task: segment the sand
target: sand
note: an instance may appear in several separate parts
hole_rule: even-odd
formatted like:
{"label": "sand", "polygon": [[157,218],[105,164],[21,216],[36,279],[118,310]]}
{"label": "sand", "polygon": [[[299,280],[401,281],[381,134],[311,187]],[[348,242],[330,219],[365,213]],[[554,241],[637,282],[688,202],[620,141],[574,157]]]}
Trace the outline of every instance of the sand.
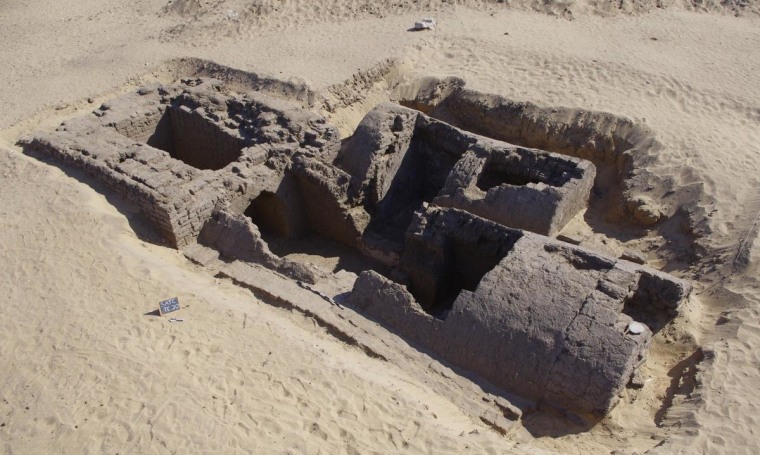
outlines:
{"label": "sand", "polygon": [[[0,447],[6,453],[196,453],[396,453],[502,453],[506,452],[611,453],[754,453],[759,444],[755,429],[759,412],[760,288],[757,278],[760,138],[760,26],[758,3],[662,2],[663,9],[641,1],[623,2],[622,12],[590,2],[560,3],[461,1],[410,2],[342,0],[315,2],[114,0],[77,2],[65,6],[35,0],[23,3],[0,2],[0,101],[0,277],[0,438]],[[503,436],[466,412],[459,397],[441,393],[416,372],[375,358],[333,337],[307,317],[260,302],[249,292],[208,274],[176,251],[151,243],[151,233],[136,215],[87,179],[21,154],[14,141],[31,131],[49,128],[143,82],[170,77],[165,61],[181,57],[203,58],[248,71],[305,82],[316,91],[336,85],[363,93],[350,105],[326,113],[347,135],[373,103],[394,97],[393,86],[424,76],[459,76],[473,89],[540,104],[603,111],[633,119],[651,128],[664,146],[651,172],[679,188],[694,189],[681,203],[696,213],[688,229],[654,230],[627,236],[625,227],[593,228],[581,217],[565,230],[593,247],[614,253],[628,247],[646,252],[649,264],[694,282],[696,291],[679,318],[655,338],[645,370],[651,380],[641,391],[630,391],[610,416],[590,429],[538,414]],[[374,78],[367,92],[352,77],[390,58],[396,59],[390,76]],[[151,314],[159,300],[178,295],[184,307],[175,323]],[[430,15],[440,24],[435,32],[407,32],[417,18]]]}

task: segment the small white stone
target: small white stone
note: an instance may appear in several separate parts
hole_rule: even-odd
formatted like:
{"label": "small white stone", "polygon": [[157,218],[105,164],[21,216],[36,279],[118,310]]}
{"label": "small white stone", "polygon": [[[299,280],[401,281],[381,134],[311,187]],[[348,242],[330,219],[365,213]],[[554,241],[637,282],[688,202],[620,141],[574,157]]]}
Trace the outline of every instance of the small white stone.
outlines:
{"label": "small white stone", "polygon": [[636,335],[642,333],[646,330],[646,326],[644,324],[634,321],[629,324],[627,330],[631,333]]}
{"label": "small white stone", "polygon": [[429,29],[433,29],[436,27],[436,23],[434,19],[430,18],[425,18],[415,23],[414,29],[419,30]]}

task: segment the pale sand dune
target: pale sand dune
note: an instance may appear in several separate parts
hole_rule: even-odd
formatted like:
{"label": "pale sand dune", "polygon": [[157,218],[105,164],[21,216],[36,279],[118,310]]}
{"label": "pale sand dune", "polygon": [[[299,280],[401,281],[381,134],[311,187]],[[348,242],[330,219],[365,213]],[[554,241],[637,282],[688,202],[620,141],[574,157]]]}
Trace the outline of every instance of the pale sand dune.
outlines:
{"label": "pale sand dune", "polygon": [[[58,170],[12,150],[0,152],[0,269],[3,279],[0,340],[0,445],[7,453],[196,452],[293,452],[297,453],[504,452],[517,444],[533,454],[539,447],[565,453],[643,452],[656,446],[659,453],[755,453],[757,445],[760,327],[757,323],[758,288],[753,228],[760,208],[758,167],[760,156],[760,38],[757,3],[665,2],[666,11],[653,10],[649,2],[623,2],[623,11],[652,11],[635,17],[593,2],[558,3],[511,2],[522,9],[536,8],[556,15],[514,11],[494,2],[461,2],[482,10],[455,8],[439,3],[332,1],[315,8],[312,2],[167,1],[82,1],[64,8],[47,2],[0,3],[1,70],[0,138],[9,150],[19,135],[37,128],[52,128],[79,109],[91,109],[114,92],[159,75],[135,78],[168,59],[185,56],[205,58],[246,70],[305,80],[317,89],[340,82],[388,57],[401,58],[400,77],[459,75],[474,89],[544,105],[600,110],[635,119],[650,127],[665,147],[653,172],[680,187],[693,186],[695,202],[709,216],[699,228],[700,257],[689,257],[693,240],[677,231],[663,237],[655,233],[625,242],[595,231],[581,218],[569,228],[595,247],[618,253],[624,246],[648,252],[650,263],[694,281],[698,291],[679,319],[655,340],[645,369],[653,380],[639,392],[630,392],[609,417],[590,431],[555,438],[538,436],[563,432],[550,420],[502,437],[468,416],[408,372],[373,359],[325,334],[306,318],[261,304],[249,293],[199,271],[176,252],[138,240],[132,229],[140,230],[101,195]],[[374,103],[387,98],[391,83],[381,80],[368,99],[330,115],[347,132]],[[182,324],[147,315],[160,299],[176,295],[189,307],[178,313]],[[440,26],[433,33],[407,33],[407,27],[432,10]],[[748,239],[750,268],[733,267],[737,250]],[[705,353],[692,392],[695,352],[699,345]]]}

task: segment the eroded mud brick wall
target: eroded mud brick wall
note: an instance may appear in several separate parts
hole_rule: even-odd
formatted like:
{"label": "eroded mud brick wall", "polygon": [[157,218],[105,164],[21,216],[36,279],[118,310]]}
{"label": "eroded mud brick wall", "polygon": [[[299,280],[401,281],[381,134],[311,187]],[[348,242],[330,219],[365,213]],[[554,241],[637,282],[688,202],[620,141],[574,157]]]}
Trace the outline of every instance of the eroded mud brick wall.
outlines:
{"label": "eroded mud brick wall", "polygon": [[497,265],[502,258],[506,256],[516,241],[524,234],[520,231],[504,227],[480,218],[467,216],[456,210],[430,210],[416,215],[407,232],[405,248],[398,269],[409,276],[409,288],[419,304],[425,309],[437,312],[446,311],[463,288],[474,291],[483,276]]}
{"label": "eroded mud brick wall", "polygon": [[433,202],[437,205],[462,209],[505,225],[546,235],[555,235],[573,216],[585,209],[596,171],[590,162],[543,151],[522,148],[483,138],[473,145],[452,170],[445,185]]}
{"label": "eroded mud brick wall", "polygon": [[281,258],[272,253],[267,244],[262,238],[257,226],[245,215],[236,215],[224,210],[216,210],[204,225],[198,237],[199,243],[216,249],[224,256],[263,265],[293,279],[313,284],[319,279],[319,275],[306,265],[287,258]]}
{"label": "eroded mud brick wall", "polygon": [[626,139],[626,134],[636,128],[631,121],[596,112],[583,112],[567,109],[560,111],[555,109],[552,117],[537,106],[527,103],[511,102],[503,98],[460,88],[455,90],[431,111],[430,115],[472,132],[506,142],[523,145],[564,154],[589,160],[598,165],[618,165],[618,160],[625,151],[634,145]]}
{"label": "eroded mud brick wall", "polygon": [[471,134],[413,110],[390,104],[382,104],[370,111],[360,124],[355,134],[342,149],[338,161],[340,166],[361,182],[366,196],[365,205],[372,218],[369,229],[385,237],[401,241],[414,212],[425,203],[461,208],[470,211],[508,226],[517,227],[548,235],[554,235],[576,214],[585,208],[594,179],[594,165],[583,160],[515,146]]}
{"label": "eroded mud brick wall", "polygon": [[38,133],[35,138],[21,141],[26,150],[46,154],[83,169],[108,185],[117,193],[136,205],[169,244],[180,247],[194,240],[217,205],[227,206],[242,213],[263,190],[277,188],[292,155],[298,151],[320,157],[335,157],[340,141],[337,130],[325,122],[324,118],[284,102],[258,94],[241,95],[229,91],[218,81],[194,79],[167,86],[159,85],[149,86],[106,103],[89,115],[67,122],[53,133]]}
{"label": "eroded mud brick wall", "polygon": [[357,196],[356,191],[352,186],[352,180],[350,175],[336,167],[327,164],[317,159],[299,155],[294,158],[290,173],[297,182],[303,202],[308,228],[317,233],[355,248],[367,223],[366,215],[361,207],[356,210],[352,210],[355,205],[353,201]]}
{"label": "eroded mud brick wall", "polygon": [[[633,320],[628,313],[629,304],[652,292],[650,286],[658,286],[669,302],[656,305],[656,311],[670,311],[689,295],[690,287],[687,283],[644,267],[612,259],[541,236],[514,230],[508,232],[503,258],[482,276],[475,289],[461,288],[449,311],[430,314],[423,310],[430,293],[416,289],[440,285],[435,276],[459,258],[445,253],[447,236],[460,235],[472,245],[487,244],[502,227],[476,216],[452,209],[430,208],[420,218],[409,236],[410,247],[402,261],[411,276],[410,292],[403,286],[371,272],[362,273],[348,301],[365,314],[393,327],[398,332],[432,350],[454,364],[475,372],[501,388],[550,406],[581,413],[606,414],[617,401],[619,394],[642,361],[652,333],[648,328],[638,334],[628,330]],[[421,265],[428,260],[434,264],[427,272]],[[419,267],[421,279],[413,277]]]}
{"label": "eroded mud brick wall", "polygon": [[202,112],[195,112],[188,106],[176,103],[167,109],[171,125],[172,146],[169,152],[173,157],[200,169],[218,170],[237,160],[240,156],[243,148],[248,144],[241,138],[226,133],[216,123],[208,121]]}

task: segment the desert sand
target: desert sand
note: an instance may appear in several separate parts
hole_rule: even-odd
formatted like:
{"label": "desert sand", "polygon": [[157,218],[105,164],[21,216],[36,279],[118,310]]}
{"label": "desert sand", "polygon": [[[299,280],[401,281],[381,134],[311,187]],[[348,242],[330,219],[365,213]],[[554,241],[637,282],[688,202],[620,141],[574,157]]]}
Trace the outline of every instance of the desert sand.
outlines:
{"label": "desert sand", "polygon": [[[755,453],[760,443],[757,435],[760,332],[758,265],[760,126],[760,2],[599,2],[391,1],[333,0],[328,2],[224,0],[81,1],[71,5],[35,0],[27,2],[0,1],[0,101],[0,276],[0,448],[7,453]],[[270,306],[228,280],[214,278],[176,250],[153,243],[151,231],[132,210],[86,177],[23,154],[15,141],[33,131],[54,129],[61,121],[92,110],[106,100],[146,83],[176,79],[187,56],[305,85],[332,100],[334,108],[322,111],[347,137],[374,104],[404,96],[420,77],[460,77],[473,89],[539,105],[609,112],[647,126],[662,144],[650,173],[680,191],[673,223],[648,230],[621,223],[591,223],[579,216],[564,231],[586,245],[616,255],[626,248],[643,252],[649,265],[690,281],[696,289],[678,318],[656,336],[644,367],[648,380],[640,390],[629,390],[609,416],[592,426],[540,413],[530,414],[506,434],[495,431],[468,412],[468,400],[480,399],[465,386],[442,392],[437,382],[406,364],[378,359],[334,337],[304,314]],[[176,322],[152,315],[158,301],[178,295],[183,305]],[[436,31],[408,32],[416,19],[435,17]]]}

